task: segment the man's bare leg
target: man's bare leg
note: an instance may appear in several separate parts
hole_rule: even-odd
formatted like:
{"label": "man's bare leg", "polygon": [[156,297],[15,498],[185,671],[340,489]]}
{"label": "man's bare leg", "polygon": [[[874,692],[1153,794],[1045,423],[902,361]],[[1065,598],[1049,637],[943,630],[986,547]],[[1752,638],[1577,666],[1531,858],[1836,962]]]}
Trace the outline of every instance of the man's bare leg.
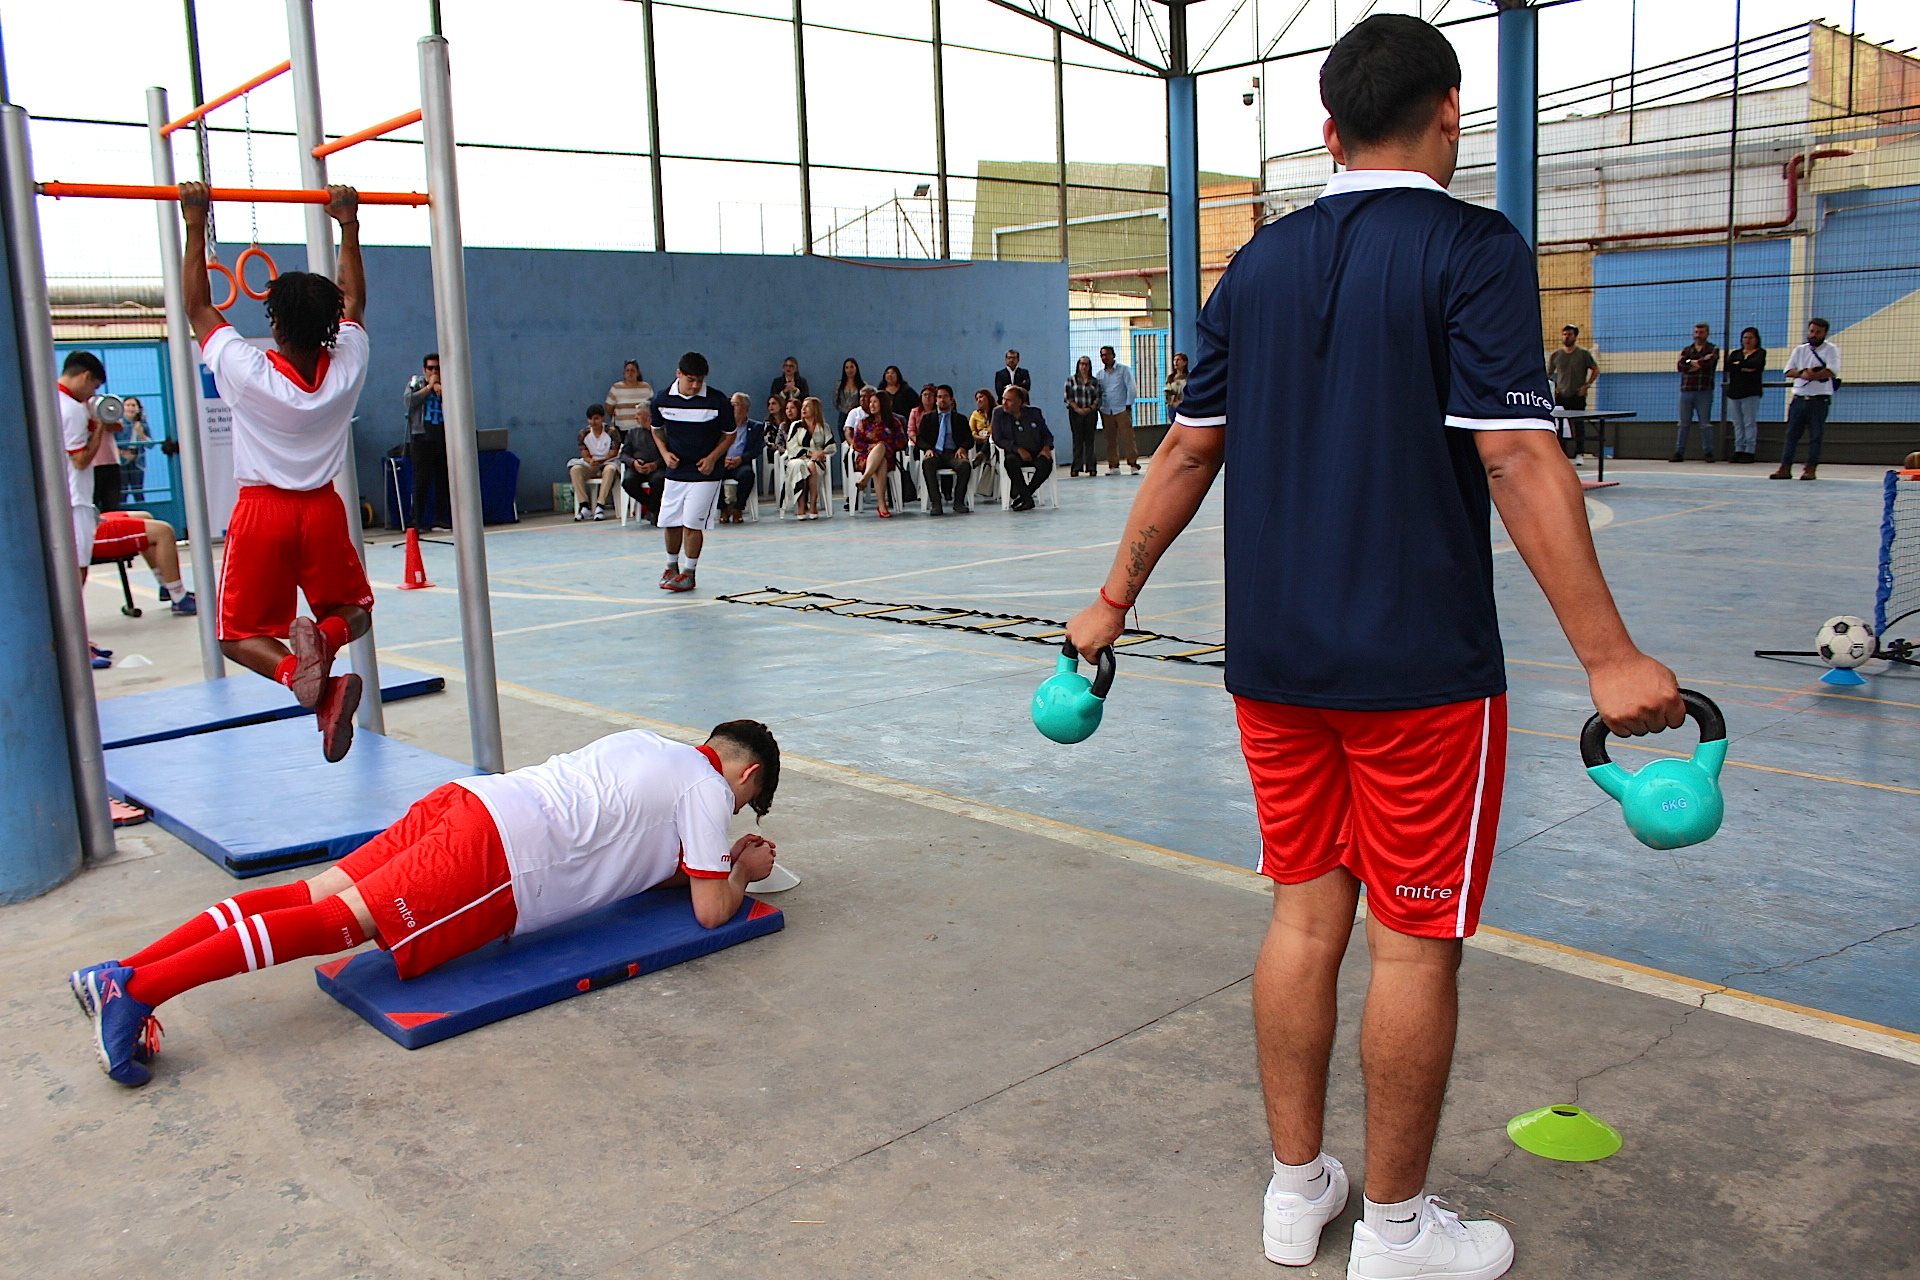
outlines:
{"label": "man's bare leg", "polygon": [[1370,916],[1367,923],[1372,969],[1362,1029],[1361,1054],[1367,1094],[1367,1145],[1366,1196],[1379,1205],[1417,1197],[1423,1189],[1448,1080],[1455,1041],[1458,1008],[1457,973],[1463,947],[1459,940],[1418,937],[1397,933]]}
{"label": "man's bare leg", "polygon": [[[234,641],[221,641],[222,652],[228,658],[269,679],[273,679],[281,663],[292,651],[275,637],[260,636]],[[322,616],[340,618],[347,626],[349,639],[357,639],[365,635],[370,627],[370,612],[357,606],[343,606]]]}
{"label": "man's bare leg", "polygon": [[1284,1164],[1304,1165],[1321,1152],[1326,1086],[1337,1017],[1336,984],[1340,965],[1352,933],[1359,883],[1345,868],[1339,868],[1303,884],[1276,886],[1272,921],[1257,962],[1253,980],[1253,1013],[1263,1088],[1274,1156]]}
{"label": "man's bare leg", "polygon": [[347,874],[335,866],[308,880],[307,884],[313,901],[319,902],[328,897],[338,896],[353,914],[364,933],[371,937],[377,934],[375,923],[358,887]]}
{"label": "man's bare leg", "polygon": [[683,528],[673,525],[665,530],[665,542],[667,554],[670,560],[677,560],[681,551],[683,539]]}
{"label": "man's bare leg", "polygon": [[688,528],[684,530],[684,542],[686,559],[697,562],[703,549],[704,541],[704,531],[697,529]]}

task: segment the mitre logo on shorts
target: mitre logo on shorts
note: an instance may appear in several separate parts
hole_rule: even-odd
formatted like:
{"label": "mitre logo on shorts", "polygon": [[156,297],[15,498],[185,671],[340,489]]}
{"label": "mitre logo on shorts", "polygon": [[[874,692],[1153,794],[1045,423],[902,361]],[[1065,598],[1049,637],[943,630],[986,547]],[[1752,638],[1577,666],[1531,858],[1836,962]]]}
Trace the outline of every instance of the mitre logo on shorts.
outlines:
{"label": "mitre logo on shorts", "polygon": [[1535,408],[1550,412],[1555,406],[1553,401],[1545,395],[1532,391],[1508,391],[1505,396],[1507,405],[1511,407],[1517,406]]}
{"label": "mitre logo on shorts", "polygon": [[395,897],[394,904],[406,927],[410,930],[417,927],[417,923],[409,907],[403,898]]}
{"label": "mitre logo on shorts", "polygon": [[1393,894],[1397,897],[1420,899],[1449,899],[1455,894],[1452,888],[1436,888],[1425,886],[1414,886],[1400,884],[1395,886]]}

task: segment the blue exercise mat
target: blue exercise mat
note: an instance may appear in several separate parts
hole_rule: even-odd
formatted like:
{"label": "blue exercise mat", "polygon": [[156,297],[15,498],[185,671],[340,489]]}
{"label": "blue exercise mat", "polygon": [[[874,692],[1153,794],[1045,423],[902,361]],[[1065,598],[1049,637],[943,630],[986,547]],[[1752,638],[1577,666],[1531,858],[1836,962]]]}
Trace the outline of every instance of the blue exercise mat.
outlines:
{"label": "blue exercise mat", "polygon": [[[103,747],[111,749],[161,741],[272,720],[309,716],[314,713],[300,706],[288,688],[249,672],[211,681],[103,699],[97,705]],[[382,685],[382,702],[391,702],[443,690],[446,682],[439,676],[411,676],[406,679],[386,679]]]}
{"label": "blue exercise mat", "polygon": [[709,931],[694,918],[689,890],[677,887],[640,893],[593,913],[526,936],[497,940],[410,980],[399,979],[390,953],[380,949],[326,962],[315,969],[318,986],[403,1047],[414,1049],[583,993],[663,969],[784,928],[782,911],[750,896],[732,920]]}
{"label": "blue exercise mat", "polygon": [[399,819],[412,804],[442,784],[481,772],[457,761],[363,730],[357,733],[350,755],[332,765],[322,758],[320,736],[310,718],[280,720],[105,751],[109,794],[151,810],[153,820],[238,878],[341,858]]}

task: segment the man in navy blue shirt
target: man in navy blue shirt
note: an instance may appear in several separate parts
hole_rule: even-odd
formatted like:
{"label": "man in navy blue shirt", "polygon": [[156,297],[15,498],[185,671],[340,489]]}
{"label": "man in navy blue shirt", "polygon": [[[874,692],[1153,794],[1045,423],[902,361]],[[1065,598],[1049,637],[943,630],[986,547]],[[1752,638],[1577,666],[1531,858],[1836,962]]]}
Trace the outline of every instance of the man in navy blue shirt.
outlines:
{"label": "man in navy blue shirt", "polygon": [[[727,396],[705,385],[710,363],[700,352],[688,352],[679,359],[676,380],[643,411],[666,467],[659,521],[665,534],[668,563],[659,585],[663,591],[692,591],[705,532],[713,527],[722,479],[720,464],[735,435],[732,405]],[[684,569],[679,558],[684,541],[686,556]]]}
{"label": "man in navy blue shirt", "polygon": [[1277,882],[1273,922],[1255,974],[1254,1013],[1274,1159],[1262,1220],[1266,1256],[1294,1266],[1315,1260],[1321,1228],[1346,1205],[1347,1174],[1321,1147],[1325,1086],[1336,1018],[1336,980],[1364,883],[1372,974],[1361,1039],[1368,1109],[1365,1213],[1354,1229],[1349,1277],[1498,1277],[1512,1262],[1512,1240],[1497,1222],[1467,1222],[1421,1195],[1453,1052],[1461,939],[1474,932],[1491,859],[1504,771],[1505,680],[1493,591],[1489,494],[1587,672],[1594,704],[1614,732],[1639,735],[1681,725],[1684,711],[1671,671],[1634,647],[1598,567],[1577,477],[1559,447],[1537,346],[1539,297],[1532,250],[1503,216],[1448,196],[1459,143],[1459,63],[1444,36],[1417,18],[1381,14],[1356,25],[1331,51],[1320,75],[1328,149],[1341,167],[1317,202],[1262,229],[1235,257],[1203,309],[1187,394],[1140,490],[1100,599],[1072,621],[1067,636],[1084,655],[1112,644],[1154,564],[1190,520],[1225,463],[1227,670],[1263,833],[1263,872]]}

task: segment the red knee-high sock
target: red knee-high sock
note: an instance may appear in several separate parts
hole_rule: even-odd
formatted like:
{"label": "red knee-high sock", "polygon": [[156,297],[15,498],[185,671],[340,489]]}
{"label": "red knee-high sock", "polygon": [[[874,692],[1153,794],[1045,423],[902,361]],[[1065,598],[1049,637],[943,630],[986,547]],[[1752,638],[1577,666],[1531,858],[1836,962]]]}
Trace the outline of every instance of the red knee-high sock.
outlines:
{"label": "red knee-high sock", "polygon": [[244,917],[241,922],[174,955],[135,969],[125,988],[128,994],[145,1005],[156,1006],[191,988],[229,976],[303,958],[347,949],[367,940],[349,907],[337,897],[329,897],[317,903]]}
{"label": "red knee-high sock", "polygon": [[349,626],[345,620],[336,615],[317,620],[317,628],[328,644],[330,652],[335,653],[347,646],[351,638]]}
{"label": "red knee-high sock", "polygon": [[307,905],[311,902],[311,893],[305,880],[288,884],[251,890],[236,895],[201,913],[152,944],[121,962],[128,967],[138,968],[172,955],[236,925],[247,916]]}

